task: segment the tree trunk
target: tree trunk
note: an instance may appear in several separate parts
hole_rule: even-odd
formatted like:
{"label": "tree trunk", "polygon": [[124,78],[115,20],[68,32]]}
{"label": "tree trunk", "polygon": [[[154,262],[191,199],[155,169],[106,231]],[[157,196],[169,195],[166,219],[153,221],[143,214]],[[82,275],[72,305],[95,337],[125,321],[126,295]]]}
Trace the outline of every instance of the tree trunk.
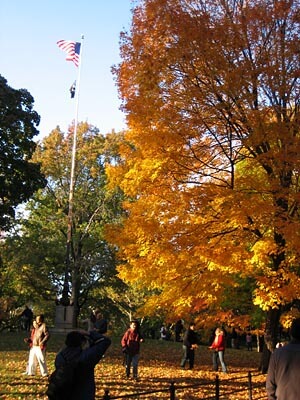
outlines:
{"label": "tree trunk", "polygon": [[267,312],[265,333],[263,349],[259,369],[261,373],[267,373],[270,358],[271,354],[275,349],[278,336],[279,322],[281,312],[280,307],[276,309],[271,309]]}
{"label": "tree trunk", "polygon": [[81,282],[80,275],[80,270],[79,261],[75,261],[72,273],[72,286],[71,303],[74,307],[72,326],[73,328],[77,328],[78,324],[78,319],[80,310],[79,307],[79,298]]}

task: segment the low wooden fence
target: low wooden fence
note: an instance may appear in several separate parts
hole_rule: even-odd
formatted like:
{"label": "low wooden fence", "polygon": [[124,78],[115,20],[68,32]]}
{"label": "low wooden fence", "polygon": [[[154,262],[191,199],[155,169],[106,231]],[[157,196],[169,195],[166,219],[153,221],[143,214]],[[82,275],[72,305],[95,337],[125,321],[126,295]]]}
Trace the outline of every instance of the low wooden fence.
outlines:
{"label": "low wooden fence", "polygon": [[[116,396],[110,394],[109,390],[105,390],[105,395],[100,399],[105,400],[127,399],[131,398],[142,399],[140,398],[149,399],[163,399],[176,400],[176,396],[181,391],[185,391],[190,390],[194,392],[199,391],[190,396],[194,399],[198,398],[202,400],[226,400],[230,398],[229,396],[239,393],[243,396],[241,399],[254,400],[266,399],[265,384],[261,383],[253,383],[253,376],[257,376],[261,374],[253,375],[250,371],[246,376],[240,376],[231,378],[221,381],[217,374],[214,381],[202,381],[201,383],[188,385],[177,385],[173,382],[171,382],[168,388],[149,391],[139,392]],[[231,389],[235,385],[239,386],[238,389]]]}

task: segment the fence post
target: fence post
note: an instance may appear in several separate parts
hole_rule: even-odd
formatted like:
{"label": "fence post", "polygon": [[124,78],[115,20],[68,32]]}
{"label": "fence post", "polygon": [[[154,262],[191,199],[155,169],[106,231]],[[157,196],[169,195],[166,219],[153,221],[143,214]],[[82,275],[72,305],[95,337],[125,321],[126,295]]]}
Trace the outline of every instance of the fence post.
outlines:
{"label": "fence post", "polygon": [[105,392],[103,397],[102,400],[110,400],[109,390],[107,389],[105,389]]}
{"label": "fence post", "polygon": [[170,395],[170,400],[175,400],[175,386],[174,382],[171,382],[169,389]]}
{"label": "fence post", "polygon": [[252,400],[252,376],[250,370],[248,373],[248,399],[251,400]]}
{"label": "fence post", "polygon": [[220,386],[219,377],[217,373],[215,380],[215,400],[219,400],[220,398]]}

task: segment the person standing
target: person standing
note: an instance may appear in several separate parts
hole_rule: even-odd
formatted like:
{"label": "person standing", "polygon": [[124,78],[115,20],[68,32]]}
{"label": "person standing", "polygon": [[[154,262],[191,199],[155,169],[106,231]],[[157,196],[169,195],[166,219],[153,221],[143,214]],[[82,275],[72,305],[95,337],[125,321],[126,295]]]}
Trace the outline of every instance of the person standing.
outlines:
{"label": "person standing", "polygon": [[234,348],[238,348],[238,335],[235,329],[236,328],[232,328],[231,339],[231,347]]}
{"label": "person standing", "polygon": [[[57,369],[66,364],[74,362],[75,366],[74,377],[71,390],[69,389],[68,393],[61,393],[59,397],[63,400],[94,400],[95,398],[96,387],[95,380],[95,367],[99,362],[111,344],[111,339],[101,334],[94,330],[89,332],[85,331],[72,331],[67,334],[65,342],[66,347],[56,355],[55,362],[55,368]],[[54,394],[50,378],[50,382],[46,393],[50,400],[57,399],[57,395]]]}
{"label": "person standing", "polygon": [[299,370],[300,372],[300,318],[293,320],[290,331],[290,335],[291,339],[289,343],[274,350],[275,351],[271,354],[266,381],[266,389],[268,397],[268,400],[293,400],[300,399]]}
{"label": "person standing", "polygon": [[214,371],[218,371],[218,363],[220,362],[222,369],[223,373],[227,373],[227,367],[225,363],[224,356],[225,352],[226,342],[225,336],[223,331],[220,327],[215,330],[215,337],[210,347],[208,348],[213,350],[213,367]]}
{"label": "person standing", "polygon": [[26,305],[22,313],[21,314],[21,319],[24,331],[30,332],[32,324],[33,318],[33,313],[31,309]]}
{"label": "person standing", "polygon": [[160,329],[160,336],[161,340],[167,340],[167,330],[165,326],[166,325],[162,325],[162,327]]}
{"label": "person standing", "polygon": [[195,354],[195,350],[198,346],[198,337],[195,331],[195,322],[190,322],[189,327],[186,331],[183,338],[183,355],[180,366],[183,370],[188,359],[189,362],[189,368],[191,371],[194,367]]}
{"label": "person standing", "polygon": [[48,371],[46,363],[46,346],[48,341],[50,337],[49,331],[44,321],[44,316],[45,315],[41,314],[36,317],[36,325],[32,337],[32,345],[29,356],[28,371],[28,375],[35,375],[36,371],[37,363],[39,364],[40,372],[43,377],[48,376]]}
{"label": "person standing", "polygon": [[83,319],[85,320],[81,320],[81,323],[83,323],[87,324],[87,331],[89,332],[95,329],[96,317],[96,316],[93,310],[92,310],[90,314],[89,318]]}
{"label": "person standing", "polygon": [[246,341],[247,349],[248,351],[252,351],[253,350],[252,341],[252,335],[250,331],[248,331],[246,335]]}
{"label": "person standing", "polygon": [[108,323],[106,319],[104,317],[102,313],[98,311],[96,314],[96,319],[94,324],[94,328],[98,333],[103,334],[107,333],[108,327]]}
{"label": "person standing", "polygon": [[129,329],[127,329],[122,338],[121,341],[122,350],[125,355],[125,359],[126,377],[129,378],[130,376],[131,363],[133,370],[133,378],[138,381],[138,367],[140,348],[140,343],[144,342],[144,338],[140,332],[140,328],[138,320],[131,320]]}
{"label": "person standing", "polygon": [[[31,332],[30,337],[28,337],[24,338],[24,342],[28,344],[29,346],[29,354],[27,363],[26,368],[26,372],[23,373],[23,375],[28,375],[29,373],[29,366],[30,354],[32,350],[32,347],[33,339],[36,327],[36,321],[33,321],[33,326]],[[37,361],[36,357],[33,357],[33,360],[30,362],[35,365],[33,367],[35,371],[36,368]]]}
{"label": "person standing", "polygon": [[181,337],[183,330],[184,327],[181,319],[179,320],[175,323],[174,332],[175,330],[175,341],[178,342],[182,342]]}

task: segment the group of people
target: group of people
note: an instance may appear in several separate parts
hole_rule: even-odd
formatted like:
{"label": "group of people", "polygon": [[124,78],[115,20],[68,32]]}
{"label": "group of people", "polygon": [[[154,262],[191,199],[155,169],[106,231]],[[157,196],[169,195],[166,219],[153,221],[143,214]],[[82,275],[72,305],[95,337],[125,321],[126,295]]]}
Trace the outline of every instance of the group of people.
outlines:
{"label": "group of people", "polygon": [[[195,330],[195,323],[191,322],[183,337],[183,356],[180,365],[183,370],[188,360],[189,363],[189,368],[191,371],[194,367],[195,355],[195,351],[199,344],[199,338]],[[218,371],[220,363],[223,373],[227,373],[227,368],[224,357],[226,344],[226,338],[225,331],[219,327],[215,330],[213,339],[209,349],[213,351],[212,356],[213,367],[214,371]]]}
{"label": "group of people", "polygon": [[[66,337],[64,349],[57,354],[55,361],[55,368],[76,358],[78,362],[78,378],[74,384],[69,398],[73,400],[79,399],[94,400],[95,396],[95,387],[94,368],[101,359],[111,344],[111,340],[104,335],[107,331],[107,322],[100,312],[95,314],[94,322],[90,326],[90,331],[71,331]],[[297,379],[299,375],[300,363],[300,318],[293,321],[290,331],[291,342],[279,347],[271,354],[266,383],[266,388],[269,400],[292,400],[300,398],[300,391]],[[44,317],[41,313],[34,319],[30,337],[24,339],[30,346],[26,375],[35,375],[38,365],[42,376],[48,376],[48,371],[46,363],[46,346],[50,336],[49,331],[44,321]],[[136,320],[131,320],[128,328],[123,335],[121,341],[122,350],[124,354],[124,361],[126,377],[130,378],[131,374],[134,379],[138,381],[138,367],[140,351],[140,344],[145,341],[140,329],[140,323]],[[224,357],[226,345],[226,332],[221,326],[214,330],[214,336],[209,347],[212,352],[213,371],[218,371],[220,365],[223,373],[227,373],[227,368]],[[191,322],[184,334],[182,342],[183,354],[180,365],[184,369],[188,361],[189,370],[194,368],[195,352],[199,344],[199,338],[195,330],[195,323]]]}
{"label": "group of people", "polygon": [[[300,318],[293,320],[290,330],[290,342],[278,345],[271,355],[268,370],[266,381],[266,389],[269,400],[293,400],[300,399],[300,387],[298,382],[300,367]],[[224,355],[226,344],[226,334],[225,330],[221,328],[217,328],[214,333],[214,337],[209,349],[213,351],[213,370],[217,372],[220,363],[223,373],[227,373],[227,367],[224,359]],[[186,361],[189,360],[189,369],[192,369],[194,365],[194,353],[198,343],[194,323],[190,323],[188,330],[185,333],[183,340],[183,357],[181,361],[181,367],[184,368]],[[247,351],[252,351],[252,341],[251,334],[249,331],[246,336]]]}
{"label": "group of people", "polygon": [[[131,364],[132,366],[133,379],[138,380],[138,365],[140,349],[140,343],[144,342],[144,338],[140,331],[139,323],[136,319],[130,322],[130,327],[124,334],[121,341],[122,348],[125,358],[126,378],[130,377]],[[195,357],[195,351],[198,347],[199,343],[199,338],[195,328],[196,326],[194,322],[191,322],[184,334],[182,342],[183,354],[180,365],[183,370],[188,362],[188,367],[191,371],[194,367]],[[209,348],[213,351],[213,367],[214,371],[218,371],[219,363],[223,372],[227,374],[227,367],[225,363],[224,356],[226,342],[225,331],[221,328],[217,328],[215,331],[215,336]]]}
{"label": "group of people", "polygon": [[[95,312],[90,317],[88,323],[89,330],[83,330],[73,331],[67,334],[65,342],[65,348],[58,353],[55,359],[55,368],[57,369],[63,365],[71,362],[77,360],[76,375],[76,380],[66,398],[64,394],[64,400],[70,399],[75,400],[93,400],[95,397],[95,386],[94,369],[101,359],[111,344],[111,340],[106,336],[108,326],[107,321],[100,312]],[[36,375],[38,366],[43,377],[49,377],[46,361],[46,347],[50,334],[44,319],[44,315],[40,314],[33,321],[30,336],[24,339],[30,348],[27,366],[25,374],[31,376]],[[138,320],[132,320],[129,327],[125,332],[121,340],[122,350],[125,356],[126,377],[130,378],[131,370],[134,379],[138,381],[138,365],[140,349],[140,345],[144,340],[143,336],[140,332],[140,326]]]}
{"label": "group of people", "polygon": [[[42,376],[48,376],[48,371],[46,363],[46,346],[50,336],[49,331],[45,323],[43,315],[38,315],[34,321],[30,337],[23,339],[28,343],[30,347],[28,362],[25,374],[35,376],[38,364]],[[144,338],[140,330],[140,323],[136,320],[132,320],[129,327],[125,332],[121,340],[121,344],[124,355],[124,361],[126,372],[126,378],[130,377],[132,366],[132,375],[135,380],[138,380],[138,366],[140,350],[140,343],[144,342]],[[195,323],[191,322],[183,337],[183,356],[180,365],[183,370],[188,360],[189,364],[189,369],[194,369],[195,351],[199,344],[199,339],[195,329]],[[215,332],[215,338],[210,347],[213,351],[213,367],[216,372],[218,369],[218,362],[220,362],[223,372],[227,372],[227,368],[224,360],[225,342],[224,332],[221,328],[217,328]],[[107,321],[100,312],[93,312],[89,319],[82,321],[88,323],[88,330],[82,331],[85,338],[91,333],[93,337],[93,342],[95,334],[103,335],[107,333],[108,326]],[[67,347],[77,347],[69,344],[73,341],[72,336],[66,339]],[[58,358],[58,366],[59,364],[60,355]]]}
{"label": "group of people", "polygon": [[165,340],[171,340],[172,338],[172,331],[174,331],[174,340],[177,342],[182,342],[182,337],[184,330],[184,326],[182,321],[180,318],[175,324],[163,325],[161,326],[160,331],[160,339]]}

